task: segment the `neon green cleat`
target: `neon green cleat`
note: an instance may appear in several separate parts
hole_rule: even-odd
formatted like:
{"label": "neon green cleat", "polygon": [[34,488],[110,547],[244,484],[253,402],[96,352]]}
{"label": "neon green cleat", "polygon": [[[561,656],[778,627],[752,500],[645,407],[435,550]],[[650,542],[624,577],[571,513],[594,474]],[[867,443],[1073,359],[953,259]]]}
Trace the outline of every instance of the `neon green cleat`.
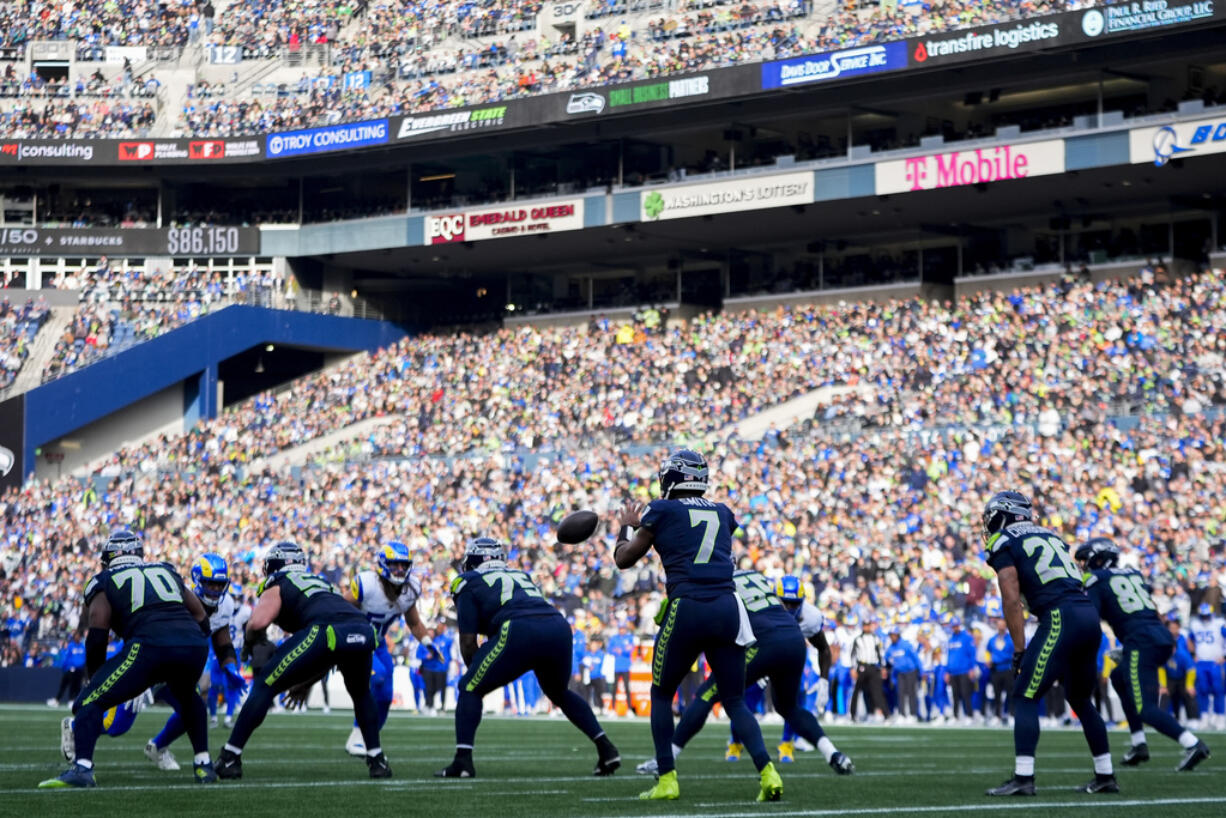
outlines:
{"label": "neon green cleat", "polygon": [[785,741],[778,744],[778,754],[780,763],[794,763],[794,757],[795,747],[793,742],[789,741]]}
{"label": "neon green cleat", "polygon": [[780,801],[783,790],[782,781],[773,764],[769,763],[760,771],[760,791],[757,798],[758,802],[773,801]]}
{"label": "neon green cleat", "polygon": [[726,749],[725,760],[731,762],[739,761],[744,752],[743,744],[736,742],[729,742]]}
{"label": "neon green cleat", "polygon": [[676,771],[674,770],[661,775],[652,789],[639,793],[640,800],[675,800],[679,798],[679,786]]}
{"label": "neon green cleat", "polygon": [[91,788],[96,786],[92,768],[87,768],[75,763],[57,777],[40,782],[37,788],[44,789],[75,788]]}

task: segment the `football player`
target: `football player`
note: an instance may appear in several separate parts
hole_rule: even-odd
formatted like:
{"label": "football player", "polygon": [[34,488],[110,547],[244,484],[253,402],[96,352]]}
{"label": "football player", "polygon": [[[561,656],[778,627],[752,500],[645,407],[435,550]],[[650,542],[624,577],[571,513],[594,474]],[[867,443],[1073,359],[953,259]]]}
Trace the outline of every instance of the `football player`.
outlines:
{"label": "football player", "polygon": [[390,778],[392,774],[380,746],[377,713],[369,691],[375,633],[369,622],[337,593],[328,579],[309,573],[306,553],[295,543],[283,541],[271,546],[264,559],[265,578],[258,589],[259,599],[248,622],[246,639],[254,644],[273,622],[289,634],[252,682],[251,692],[217,761],[217,776],[227,779],[242,778],[241,754],[250,736],[262,722],[278,694],[288,691],[292,702],[302,703],[313,686],[334,666],[341,672],[364,738],[370,778]]}
{"label": "football player", "polygon": [[675,727],[670,706],[681,681],[700,654],[705,654],[727,714],[760,774],[759,801],[776,801],[782,797],[783,784],[766,750],[758,724],[744,702],[746,647],[754,642],[753,630],[733,579],[732,534],[739,526],[730,508],[702,497],[708,489],[708,465],[700,453],[680,449],[665,460],[658,473],[661,498],[648,503],[645,512],[630,505],[622,510],[614,561],[622,571],[631,567],[655,547],[666,573],[667,599],[656,616],[660,627],[655,640],[651,694],[651,724],[659,778],[653,788],[640,794],[640,799],[679,799],[679,789],[672,747]]}
{"label": "football player", "polygon": [[1149,724],[1161,733],[1178,742],[1185,752],[1176,770],[1191,770],[1210,756],[1209,748],[1159,705],[1159,670],[1174,652],[1174,639],[1159,617],[1148,586],[1139,571],[1117,567],[1120,549],[1108,538],[1093,538],[1077,549],[1075,557],[1086,572],[1084,581],[1090,597],[1104,620],[1108,623],[1122,647],[1122,654],[1110,676],[1111,683],[1118,694],[1130,728],[1132,746],[1122,759],[1124,765],[1135,766],[1150,759],[1143,724]]}
{"label": "football player", "polygon": [[[177,710],[181,712],[195,752],[193,774],[199,784],[217,780],[208,753],[205,707],[194,688],[207,660],[207,616],[204,606],[169,563],[144,563],[143,541],[135,534],[123,528],[111,534],[102,548],[102,571],[85,586],[81,628],[88,627],[86,641],[88,682],[73,705],[74,761],[59,777],[40,782],[39,788],[95,787],[92,756],[108,710],[135,698],[154,685],[164,682]],[[122,651],[105,661],[107,635],[112,629],[125,642]]]}
{"label": "football player", "polygon": [[[456,753],[451,764],[433,774],[439,778],[474,778],[473,750],[475,735],[481,721],[484,696],[533,670],[545,695],[597,746],[598,759],[593,775],[610,776],[620,765],[620,754],[605,733],[587,702],[569,688],[573,636],[570,626],[560,612],[548,603],[525,571],[508,568],[502,543],[490,537],[478,537],[467,542],[462,573],[450,584],[456,610],[461,655],[468,669],[459,681],[459,695],[455,711]],[[479,648],[477,642],[479,634],[488,637]]]}
{"label": "football player", "polygon": [[[1189,633],[1196,661],[1196,685],[1199,706],[1203,724],[1212,726],[1218,729],[1226,728],[1226,676],[1224,672],[1226,657],[1226,621],[1215,615],[1209,602],[1202,602],[1198,608],[1196,616],[1190,618]],[[1214,714],[1210,718],[1210,706]]]}
{"label": "football player", "polygon": [[[209,615],[208,627],[210,635],[210,662],[217,667],[209,669],[212,682],[210,691],[220,688],[225,689],[228,709],[232,700],[237,701],[249,686],[239,668],[235,648],[232,642],[236,602],[228,592],[230,584],[227,561],[216,553],[207,553],[197,559],[191,569],[192,590],[201,601]],[[162,770],[178,770],[179,766],[169,748],[170,744],[186,732],[182,720],[177,711],[171,715],[158,735],[146,744],[145,755]]]}
{"label": "football player", "polygon": [[[989,563],[997,573],[1004,616],[1014,645],[1027,647],[1015,650],[1012,663],[1016,676],[1013,693],[1015,761],[1014,776],[986,794],[996,796],[1035,796],[1034,759],[1040,733],[1038,701],[1059,678],[1069,703],[1079,716],[1094,760],[1095,778],[1077,789],[1089,793],[1112,793],[1120,791],[1113,772],[1106,727],[1090,699],[1097,682],[1096,653],[1102,634],[1097,613],[1088,597],[1066,544],[1054,533],[1036,524],[1033,506],[1028,498],[1014,490],[996,493],[986,505],[982,517],[982,532]],[[1041,624],[1028,645],[1025,640],[1026,604]]]}
{"label": "football player", "polygon": [[[825,734],[814,715],[803,707],[801,681],[807,660],[806,640],[818,649],[822,681],[829,668],[832,653],[822,632],[823,619],[815,607],[803,602],[803,589],[797,576],[784,576],[774,586],[758,571],[739,571],[733,575],[737,591],[746,607],[757,641],[746,653],[745,682],[747,686],[769,678],[776,711],[785,719],[785,731],[789,729],[820,749],[830,766],[839,774],[850,774],[855,770],[851,760],[837,749]],[[721,699],[716,680],[710,675],[699,688],[696,698],[683,712],[672,742],[672,753],[675,759],[689,740],[701,730],[714,705]],[[781,760],[794,761],[794,750],[786,733],[780,749]],[[651,759],[635,768],[641,774],[657,773],[657,760]]]}
{"label": "football player", "polygon": [[[391,626],[403,616],[414,637],[429,650],[434,650],[430,633],[421,620],[416,607],[416,602],[421,592],[420,580],[412,574],[411,552],[404,543],[392,541],[380,547],[376,561],[377,570],[360,571],[352,579],[343,597],[362,612],[376,629],[377,646],[373,655],[373,673],[370,684],[381,730],[386,722],[394,696],[393,675],[395,664],[387,645],[387,633]],[[365,756],[365,747],[360,729],[355,723],[344,749],[352,756]]]}

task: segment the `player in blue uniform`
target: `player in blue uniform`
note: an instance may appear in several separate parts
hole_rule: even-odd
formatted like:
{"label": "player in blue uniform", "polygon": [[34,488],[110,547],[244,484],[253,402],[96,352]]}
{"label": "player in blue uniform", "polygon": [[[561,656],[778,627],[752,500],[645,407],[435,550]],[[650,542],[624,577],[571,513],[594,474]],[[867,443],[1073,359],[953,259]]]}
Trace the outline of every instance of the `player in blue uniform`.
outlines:
{"label": "player in blue uniform", "polygon": [[1106,728],[1090,698],[1097,684],[1095,657],[1101,634],[1099,619],[1065,543],[1052,532],[1035,524],[1031,500],[1018,492],[1004,491],[991,497],[982,515],[983,535],[989,563],[997,573],[1004,615],[1014,646],[1025,645],[1025,604],[1039,620],[1039,627],[1027,648],[1015,651],[1012,664],[1017,675],[1013,691],[1015,760],[1014,776],[986,794],[1035,796],[1034,757],[1039,738],[1039,700],[1058,678],[1074,711],[1078,714],[1094,760],[1095,778],[1077,789],[1090,793],[1119,792],[1114,775]]}
{"label": "player in blue uniform", "polygon": [[[831,767],[842,776],[854,772],[852,761],[837,749],[825,734],[813,713],[804,708],[801,684],[807,660],[806,631],[812,631],[809,639],[819,651],[824,671],[828,671],[831,652],[820,629],[820,615],[803,607],[803,594],[797,577],[782,577],[777,589],[758,571],[738,571],[734,575],[737,591],[748,612],[757,643],[746,652],[745,684],[750,687],[762,679],[769,679],[776,710],[794,732],[822,751]],[[721,700],[718,685],[712,673],[700,686],[694,701],[684,711],[676,728],[671,748],[674,759],[704,725],[715,703]],[[653,759],[638,766],[637,771],[644,774],[658,772],[658,762]],[[816,617],[817,630],[813,630],[799,621],[802,611]]]}
{"label": "player in blue uniform", "polygon": [[280,542],[271,547],[264,558],[265,578],[258,589],[259,599],[247,624],[247,643],[260,642],[263,632],[274,622],[288,635],[252,682],[251,690],[217,763],[217,775],[225,779],[242,778],[241,753],[254,730],[261,724],[278,694],[288,691],[291,702],[303,702],[312,687],[334,666],[341,672],[364,738],[370,778],[390,778],[392,774],[380,746],[377,716],[369,685],[375,641],[375,631],[363,615],[341,597],[326,578],[309,573],[306,553],[293,542]]}
{"label": "player in blue uniform", "polygon": [[651,725],[659,777],[654,788],[639,795],[644,799],[677,799],[679,791],[672,747],[675,728],[671,705],[680,683],[698,656],[704,653],[735,731],[744,744],[760,774],[759,801],[780,800],[783,786],[764,745],[759,725],[745,704],[745,654],[754,637],[745,607],[736,591],[731,546],[732,534],[739,526],[730,508],[702,497],[708,488],[708,468],[705,459],[696,452],[681,449],[665,460],[659,471],[660,497],[643,510],[628,506],[622,512],[614,560],[621,571],[630,568],[655,547],[666,573],[667,600],[657,618],[661,627],[656,635],[651,692]]}
{"label": "player in blue uniform", "polygon": [[[163,683],[183,716],[195,751],[193,779],[202,784],[217,780],[208,754],[205,706],[194,690],[208,656],[205,634],[207,619],[204,607],[169,563],[145,563],[142,539],[128,530],[112,532],[102,550],[102,570],[85,587],[81,628],[88,627],[86,645],[89,680],[73,704],[74,762],[60,777],[41,782],[39,788],[94,787],[93,753],[108,711],[143,694],[152,685]],[[112,629],[125,642],[122,650],[106,661],[107,635]]]}
{"label": "player in blue uniform", "polygon": [[[241,697],[248,685],[239,668],[231,630],[236,607],[235,601],[227,592],[230,585],[226,560],[218,554],[210,553],[198,557],[191,569],[192,590],[202,602],[209,617],[208,628],[210,634],[211,660],[216,666],[214,677],[221,680],[214,683],[215,687],[226,689],[227,700]],[[182,719],[177,711],[171,715],[158,735],[146,744],[144,755],[164,770],[177,770],[178,765],[168,748],[178,738],[186,732]]]}
{"label": "player in blue uniform", "polygon": [[[571,665],[572,632],[563,615],[547,602],[526,572],[507,567],[503,543],[489,537],[478,537],[467,543],[462,573],[453,580],[451,588],[455,603],[461,655],[468,669],[461,679],[455,717],[457,745],[453,763],[435,773],[436,778],[474,778],[473,749],[485,695],[533,670],[544,693],[598,748],[598,760],[593,774],[601,776],[611,775],[620,765],[620,755],[601,727],[588,703],[568,687]],[[488,637],[478,648],[478,634]]]}
{"label": "player in blue uniform", "polygon": [[1120,551],[1108,538],[1094,538],[1077,549],[1076,559],[1086,571],[1084,581],[1090,597],[1101,616],[1110,626],[1122,648],[1122,655],[1109,679],[1120,698],[1130,729],[1132,746],[1122,759],[1124,765],[1135,766],[1150,759],[1143,724],[1149,724],[1164,735],[1178,742],[1185,751],[1176,771],[1191,770],[1210,756],[1209,748],[1159,705],[1159,686],[1158,671],[1173,654],[1174,639],[1159,617],[1148,586],[1139,571],[1117,567]]}

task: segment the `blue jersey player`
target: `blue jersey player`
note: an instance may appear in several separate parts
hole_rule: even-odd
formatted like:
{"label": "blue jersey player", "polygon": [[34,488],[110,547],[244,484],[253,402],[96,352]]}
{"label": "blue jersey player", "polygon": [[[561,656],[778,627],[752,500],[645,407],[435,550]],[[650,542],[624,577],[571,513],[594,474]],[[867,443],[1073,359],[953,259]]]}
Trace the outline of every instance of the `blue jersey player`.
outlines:
{"label": "blue jersey player", "polygon": [[1161,733],[1178,742],[1185,751],[1177,771],[1191,770],[1210,755],[1208,747],[1193,734],[1181,726],[1167,710],[1159,705],[1159,670],[1174,653],[1174,639],[1158,615],[1149,588],[1139,571],[1117,567],[1120,551],[1108,538],[1094,538],[1077,549],[1076,559],[1086,569],[1085,584],[1091,599],[1122,645],[1122,656],[1110,676],[1112,684],[1120,698],[1130,729],[1132,746],[1122,759],[1123,764],[1135,766],[1150,759],[1143,724],[1149,724]]}
{"label": "blue jersey player", "polygon": [[[58,777],[41,782],[39,788],[96,787],[93,772],[93,753],[110,708],[134,699],[155,684],[165,683],[171,702],[182,714],[195,751],[194,777],[201,784],[217,780],[208,754],[205,706],[194,690],[207,658],[205,608],[175,570],[166,563],[145,563],[142,539],[127,529],[112,533],[102,549],[102,571],[86,585],[81,627],[88,627],[86,664],[90,678],[73,705],[73,764]],[[123,648],[110,659],[105,659],[108,633],[112,630],[124,641]]]}
{"label": "blue jersey player", "polygon": [[1039,699],[1059,680],[1074,711],[1078,714],[1094,760],[1095,778],[1078,789],[1090,793],[1119,792],[1112,765],[1106,728],[1090,697],[1097,685],[1096,652],[1102,636],[1098,615],[1088,597],[1077,569],[1065,543],[1052,532],[1035,524],[1033,506],[1028,498],[1015,491],[1002,491],[991,497],[982,515],[982,531],[989,563],[997,573],[1005,620],[1015,647],[1025,645],[1025,603],[1041,623],[1025,650],[1016,650],[1012,662],[1016,677],[1013,689],[1015,762],[1015,776],[986,794],[997,796],[1035,796],[1034,759],[1039,737]]}
{"label": "blue jersey player", "polygon": [[724,707],[760,774],[759,801],[779,801],[783,785],[764,745],[759,725],[745,704],[745,648],[755,640],[747,612],[735,588],[731,541],[738,524],[730,508],[702,497],[708,488],[708,467],[704,458],[695,451],[679,450],[666,459],[659,470],[660,497],[643,509],[623,508],[615,559],[620,570],[629,569],[655,547],[666,573],[667,601],[661,608],[653,658],[651,696],[651,724],[659,779],[652,789],[640,794],[640,798],[658,800],[680,797],[672,745],[675,729],[671,705],[680,683],[700,654],[705,654]]}
{"label": "blue jersey player", "polygon": [[[451,764],[435,773],[436,778],[474,778],[473,751],[475,735],[480,723],[484,696],[533,670],[543,692],[598,748],[598,761],[593,774],[601,776],[611,775],[620,765],[620,754],[604,732],[587,702],[568,688],[571,667],[572,631],[562,614],[547,602],[526,572],[509,568],[502,543],[490,537],[478,537],[467,543],[462,573],[452,581],[461,655],[468,669],[459,682],[459,695],[455,712],[456,752]],[[478,635],[485,635],[486,641],[478,648]]]}

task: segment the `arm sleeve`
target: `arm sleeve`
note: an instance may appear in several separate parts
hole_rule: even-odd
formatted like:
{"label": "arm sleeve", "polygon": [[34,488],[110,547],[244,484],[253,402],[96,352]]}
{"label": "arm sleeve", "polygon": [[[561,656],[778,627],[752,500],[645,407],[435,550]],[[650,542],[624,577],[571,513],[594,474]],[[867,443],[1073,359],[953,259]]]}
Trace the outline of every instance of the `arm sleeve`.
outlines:
{"label": "arm sleeve", "polygon": [[462,587],[456,597],[455,602],[457,613],[457,629],[462,634],[477,634],[479,617],[476,603],[472,593]]}

